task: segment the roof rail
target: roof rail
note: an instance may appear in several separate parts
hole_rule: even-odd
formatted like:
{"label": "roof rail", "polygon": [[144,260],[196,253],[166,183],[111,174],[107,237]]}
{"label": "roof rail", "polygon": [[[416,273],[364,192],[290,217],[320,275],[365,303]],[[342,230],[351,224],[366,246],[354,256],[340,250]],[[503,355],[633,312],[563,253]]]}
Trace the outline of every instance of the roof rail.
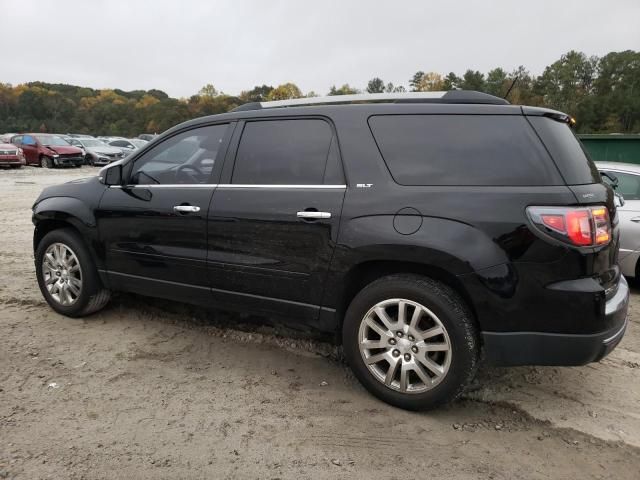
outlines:
{"label": "roof rail", "polygon": [[507,100],[481,92],[460,90],[453,90],[449,91],[417,92],[338,95],[333,96],[301,98],[275,101],[246,103],[231,111],[240,111],[299,106],[364,103],[436,103],[459,104],[481,104],[510,105]]}

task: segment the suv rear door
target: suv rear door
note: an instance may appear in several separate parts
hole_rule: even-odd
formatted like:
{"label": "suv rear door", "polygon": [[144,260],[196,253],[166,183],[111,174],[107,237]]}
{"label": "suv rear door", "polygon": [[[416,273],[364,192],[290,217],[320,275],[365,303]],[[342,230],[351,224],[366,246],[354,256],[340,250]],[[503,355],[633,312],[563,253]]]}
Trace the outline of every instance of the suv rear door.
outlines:
{"label": "suv rear door", "polygon": [[308,320],[318,317],[325,279],[337,238],[341,211],[346,188],[334,126],[322,117],[264,119],[241,122],[225,163],[223,178],[227,183],[221,183],[214,193],[210,210],[208,230],[208,256],[210,281],[215,299],[229,307],[255,310]]}

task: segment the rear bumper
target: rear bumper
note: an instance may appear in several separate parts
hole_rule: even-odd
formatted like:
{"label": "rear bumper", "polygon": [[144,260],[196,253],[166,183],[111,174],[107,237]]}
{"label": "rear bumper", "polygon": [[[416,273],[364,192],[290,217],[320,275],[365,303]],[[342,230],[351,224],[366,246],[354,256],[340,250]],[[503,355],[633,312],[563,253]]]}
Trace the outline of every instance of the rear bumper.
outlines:
{"label": "rear bumper", "polygon": [[621,276],[616,293],[606,302],[604,316],[605,324],[615,326],[603,332],[591,334],[576,334],[533,332],[482,332],[486,359],[490,364],[502,366],[537,365],[576,366],[598,361],[606,356],[618,345],[624,334],[627,323],[627,314],[629,299],[629,289],[626,280]]}

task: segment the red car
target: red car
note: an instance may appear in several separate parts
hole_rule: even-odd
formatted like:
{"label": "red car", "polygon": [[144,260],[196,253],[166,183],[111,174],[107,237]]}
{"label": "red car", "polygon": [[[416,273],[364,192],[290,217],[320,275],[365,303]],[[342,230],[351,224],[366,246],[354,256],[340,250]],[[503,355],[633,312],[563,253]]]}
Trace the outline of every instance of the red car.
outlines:
{"label": "red car", "polygon": [[0,166],[6,166],[19,168],[26,164],[22,149],[12,144],[0,142]]}
{"label": "red car", "polygon": [[13,136],[10,142],[23,150],[27,165],[39,165],[46,168],[51,168],[59,166],[69,166],[80,167],[84,162],[84,158],[81,149],[71,145],[59,136],[48,134],[27,133]]}

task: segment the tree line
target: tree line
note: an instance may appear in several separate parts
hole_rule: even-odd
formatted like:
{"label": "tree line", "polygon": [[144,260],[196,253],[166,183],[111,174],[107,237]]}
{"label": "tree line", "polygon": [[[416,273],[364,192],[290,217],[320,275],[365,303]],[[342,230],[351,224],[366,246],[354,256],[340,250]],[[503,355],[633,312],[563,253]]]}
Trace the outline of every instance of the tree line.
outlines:
{"label": "tree line", "polygon": [[[331,86],[327,95],[415,91],[437,91],[459,89],[480,91],[503,97],[509,92],[508,99],[511,103],[548,107],[568,113],[577,119],[577,131],[583,133],[640,132],[640,52],[628,50],[620,52],[611,52],[601,57],[591,56],[575,51],[567,52],[536,77],[523,66],[509,72],[499,67],[484,73],[469,69],[461,75],[451,72],[445,75],[430,71],[417,71],[408,81],[407,86],[388,83],[376,76],[362,89],[346,84]],[[315,92],[304,93],[293,82],[276,86],[262,85],[235,95],[229,95],[208,84],[190,98],[172,98],[159,89],[127,91],[116,89],[95,89],[70,85],[32,82],[14,86],[0,83],[0,132],[40,131],[65,133],[70,132],[130,136],[142,133],[158,133],[178,123],[196,117],[226,112],[244,103],[317,96]]]}

